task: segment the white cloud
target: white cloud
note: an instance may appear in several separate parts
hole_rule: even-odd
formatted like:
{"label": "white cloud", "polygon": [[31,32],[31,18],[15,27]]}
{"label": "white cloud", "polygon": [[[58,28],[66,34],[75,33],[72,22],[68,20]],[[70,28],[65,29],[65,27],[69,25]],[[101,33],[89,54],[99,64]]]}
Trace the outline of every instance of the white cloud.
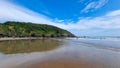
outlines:
{"label": "white cloud", "polygon": [[101,8],[103,6],[109,1],[107,0],[99,0],[98,5],[95,6],[95,9]]}
{"label": "white cloud", "polygon": [[117,11],[113,11],[107,14],[106,16],[120,16],[120,10],[115,10]]}
{"label": "white cloud", "polygon": [[1,0],[0,3],[1,7],[0,5],[0,9],[3,9],[1,10],[0,11],[0,20],[8,19],[11,20],[23,21],[27,21],[28,23],[28,21],[32,22],[36,22],[37,23],[39,21],[41,23],[49,22],[45,19],[49,19],[48,20],[50,19],[44,16],[34,12],[26,8],[24,8],[15,4],[12,4],[8,2]]}
{"label": "white cloud", "polygon": [[86,13],[90,11],[93,11],[100,8],[105,5],[108,1],[109,0],[97,0],[99,1],[95,1],[88,3],[88,5],[80,12],[83,13],[83,12]]}
{"label": "white cloud", "polygon": [[20,6],[16,4],[9,2],[7,1],[9,0],[0,0],[0,10],[1,8],[0,13],[0,22],[11,21],[17,21],[30,22],[43,24],[47,24],[54,25],[60,27],[65,27],[65,25],[63,24],[57,23],[57,21],[60,22],[62,22],[62,20],[58,21],[60,20],[54,21],[51,19],[41,14],[35,12],[26,8]]}
{"label": "white cloud", "polygon": [[92,17],[84,18],[80,19],[77,23],[76,21],[76,25],[75,23],[69,23],[65,26],[67,26],[66,29],[72,29],[70,30],[74,29],[78,30],[85,29],[91,29],[95,28],[104,29],[120,29],[120,10],[115,10],[117,11],[113,11],[103,16],[97,17]]}

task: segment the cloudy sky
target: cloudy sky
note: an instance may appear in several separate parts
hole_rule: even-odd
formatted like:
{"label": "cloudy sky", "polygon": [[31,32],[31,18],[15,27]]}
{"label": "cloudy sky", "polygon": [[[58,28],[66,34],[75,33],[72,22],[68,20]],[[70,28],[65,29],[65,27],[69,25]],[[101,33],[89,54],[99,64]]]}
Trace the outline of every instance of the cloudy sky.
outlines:
{"label": "cloudy sky", "polygon": [[78,36],[115,36],[120,36],[120,0],[0,0],[0,22],[2,23],[6,21],[13,21],[30,22],[43,24],[47,24],[54,25],[72,32],[74,34]]}

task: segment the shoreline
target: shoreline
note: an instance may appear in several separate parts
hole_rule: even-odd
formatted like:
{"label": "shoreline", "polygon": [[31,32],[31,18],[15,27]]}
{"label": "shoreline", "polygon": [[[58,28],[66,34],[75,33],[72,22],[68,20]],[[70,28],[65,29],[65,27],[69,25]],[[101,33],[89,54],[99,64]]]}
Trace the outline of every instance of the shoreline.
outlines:
{"label": "shoreline", "polygon": [[[23,40],[36,39],[49,39],[60,38],[60,39],[63,38],[72,38],[70,37],[1,37],[0,40],[1,41],[14,40]],[[74,38],[74,37],[73,36],[73,38]]]}
{"label": "shoreline", "polygon": [[21,37],[23,38],[17,37],[3,37],[5,38],[0,38],[0,41],[4,41],[11,40],[22,40],[35,39],[45,39],[47,38],[39,37]]}

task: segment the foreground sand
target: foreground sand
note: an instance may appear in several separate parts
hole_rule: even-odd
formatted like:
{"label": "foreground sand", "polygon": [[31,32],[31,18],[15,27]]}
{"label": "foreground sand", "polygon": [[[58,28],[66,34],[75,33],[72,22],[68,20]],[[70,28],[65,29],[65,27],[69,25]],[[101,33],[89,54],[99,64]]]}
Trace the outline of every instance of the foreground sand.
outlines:
{"label": "foreground sand", "polygon": [[[120,53],[119,49],[118,51],[120,42],[119,40],[115,41],[107,40],[92,40],[94,41],[89,40],[80,40],[78,39],[72,40],[69,39],[64,41],[67,42],[62,46],[53,50],[49,51],[41,52],[30,53],[22,54],[17,54],[7,55],[1,54],[0,59],[0,68],[120,68]],[[88,42],[90,42],[94,43],[94,45],[90,44],[88,44]],[[106,44],[104,46],[98,43]],[[108,44],[108,43],[112,45],[110,47]],[[85,42],[87,42],[86,43],[82,43]],[[80,41],[84,41],[82,42]],[[117,48],[117,52],[116,50]]]}
{"label": "foreground sand", "polygon": [[[89,63],[85,63],[81,61],[67,60],[52,60],[50,61],[40,62],[32,64],[26,67],[27,68],[97,68],[97,65],[95,64]],[[102,67],[103,66],[99,67],[102,68]],[[104,67],[105,67],[105,66],[104,65]]]}

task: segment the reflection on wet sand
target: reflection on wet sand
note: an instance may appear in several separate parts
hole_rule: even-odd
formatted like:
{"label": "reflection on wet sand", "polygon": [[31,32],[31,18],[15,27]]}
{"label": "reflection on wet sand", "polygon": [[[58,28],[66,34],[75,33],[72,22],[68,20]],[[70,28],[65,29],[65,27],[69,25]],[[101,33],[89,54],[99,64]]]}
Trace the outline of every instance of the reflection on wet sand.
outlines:
{"label": "reflection on wet sand", "polygon": [[43,39],[37,40],[33,39],[35,40],[16,40],[12,41],[14,40],[8,41],[0,41],[0,52],[7,54],[23,53],[38,52],[43,51],[47,51],[52,50],[59,46],[60,46],[61,42],[57,40]]}

